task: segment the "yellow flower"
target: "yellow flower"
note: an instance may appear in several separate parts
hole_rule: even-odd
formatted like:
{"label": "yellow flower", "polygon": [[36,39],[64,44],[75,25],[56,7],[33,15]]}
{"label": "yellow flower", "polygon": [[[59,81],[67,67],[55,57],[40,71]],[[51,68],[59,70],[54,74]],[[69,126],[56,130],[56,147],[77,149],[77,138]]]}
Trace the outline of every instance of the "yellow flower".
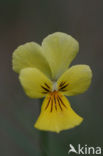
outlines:
{"label": "yellow flower", "polygon": [[63,95],[70,96],[71,96],[83,93],[87,90],[91,82],[92,77],[92,73],[90,67],[87,65],[77,65],[73,66],[68,69],[68,67],[72,61],[75,57],[79,49],[79,45],[77,41],[71,36],[64,33],[58,32],[55,33],[47,36],[43,41],[41,46],[34,42],[27,43],[18,47],[14,52],[13,55],[13,70],[18,73],[19,73],[19,78],[20,82],[24,89],[26,94],[31,98],[40,98],[45,97],[44,101],[41,108],[41,112],[39,117],[34,126],[38,129],[42,130],[46,130],[50,131],[59,132],[63,130],[69,129],[74,127],[80,124],[83,120],[83,118],[76,114],[71,107],[69,102],[65,96]]}

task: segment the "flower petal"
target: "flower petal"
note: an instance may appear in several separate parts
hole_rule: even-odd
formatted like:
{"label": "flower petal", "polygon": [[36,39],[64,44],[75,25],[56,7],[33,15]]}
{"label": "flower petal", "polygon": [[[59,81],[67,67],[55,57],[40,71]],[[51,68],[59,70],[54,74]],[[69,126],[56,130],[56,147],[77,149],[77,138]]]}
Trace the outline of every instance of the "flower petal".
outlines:
{"label": "flower petal", "polygon": [[18,73],[19,73],[21,69],[27,68],[29,67],[33,67],[37,68],[46,74],[50,77],[51,75],[51,71],[48,63],[45,57],[43,56],[42,49],[39,45],[34,42],[30,42],[28,43],[27,43],[18,47],[14,52],[13,55],[13,70]]}
{"label": "flower petal", "polygon": [[51,91],[52,87],[52,82],[39,70],[35,68],[24,68],[26,69],[22,69],[20,72],[20,76],[19,77],[21,84],[23,87],[27,95],[32,98],[39,98],[44,96],[49,92]]}
{"label": "flower petal", "polygon": [[71,36],[64,33],[56,32],[56,33],[49,35],[43,40],[42,45],[44,54],[46,58],[47,58],[51,68],[52,74],[52,78],[55,80],[67,69],[69,65],[76,55],[79,49],[79,45],[77,41]]}
{"label": "flower petal", "polygon": [[78,125],[82,122],[83,118],[76,114],[72,109],[69,102],[66,97],[59,93],[54,93],[54,96],[53,94],[51,95],[52,94],[47,95],[47,96],[44,101],[42,106],[40,115],[34,126],[35,127],[38,129],[42,130],[51,131],[59,133],[60,131],[72,128]]}
{"label": "flower petal", "polygon": [[77,65],[73,66],[64,73],[60,78],[57,83],[58,85],[59,91],[63,92],[64,95],[70,96],[79,94],[85,92],[89,87],[91,82],[92,76],[92,72],[89,66],[87,65]]}

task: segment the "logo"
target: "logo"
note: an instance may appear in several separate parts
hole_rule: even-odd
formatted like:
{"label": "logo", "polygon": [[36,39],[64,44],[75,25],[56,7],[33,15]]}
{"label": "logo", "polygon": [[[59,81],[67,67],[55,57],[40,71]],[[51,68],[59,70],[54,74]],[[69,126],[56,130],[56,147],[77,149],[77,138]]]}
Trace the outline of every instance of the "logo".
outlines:
{"label": "logo", "polygon": [[79,143],[76,148],[71,144],[69,146],[68,154],[71,155],[69,154],[74,153],[78,155],[84,154],[82,155],[95,155],[93,154],[101,155],[102,154],[102,150],[101,147],[97,146],[99,147],[91,147],[87,145],[81,146]]}

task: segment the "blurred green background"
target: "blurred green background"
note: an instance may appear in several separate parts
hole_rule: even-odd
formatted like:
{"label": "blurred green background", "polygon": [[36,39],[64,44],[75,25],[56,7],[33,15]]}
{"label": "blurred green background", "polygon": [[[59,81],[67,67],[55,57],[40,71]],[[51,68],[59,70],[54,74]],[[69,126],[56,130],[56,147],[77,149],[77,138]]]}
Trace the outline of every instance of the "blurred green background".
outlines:
{"label": "blurred green background", "polygon": [[[78,143],[82,145],[88,144],[88,146],[103,146],[103,1],[101,0],[34,0],[0,0],[0,156],[41,156],[44,150],[46,156],[67,156],[70,142],[76,147]],[[13,50],[18,46],[26,42],[33,41],[40,43],[44,37],[51,33],[58,31],[64,32],[70,34],[78,40],[80,44],[80,51],[76,58],[72,64],[89,64],[93,71],[93,79],[91,87],[89,89],[85,94],[73,97],[69,97],[71,104],[73,109],[84,118],[84,122],[79,126],[73,129],[61,132],[60,134],[52,133],[48,133],[48,139],[44,140],[45,144],[43,143],[43,139],[41,141],[40,137],[41,135],[42,139],[45,134],[33,128],[33,125],[39,115],[40,109],[38,104],[40,100],[30,99],[28,98],[23,91],[18,80],[18,75],[12,71],[11,59]]]}

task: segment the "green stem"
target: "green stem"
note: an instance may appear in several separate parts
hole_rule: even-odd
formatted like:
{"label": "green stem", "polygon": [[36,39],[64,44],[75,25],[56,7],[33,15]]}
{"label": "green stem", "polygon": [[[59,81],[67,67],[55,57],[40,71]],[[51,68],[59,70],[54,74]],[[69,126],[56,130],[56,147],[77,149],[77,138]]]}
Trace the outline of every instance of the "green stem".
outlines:
{"label": "green stem", "polygon": [[48,156],[49,155],[48,152],[48,136],[47,132],[45,132],[41,131],[40,134],[40,146],[41,152],[41,156]]}
{"label": "green stem", "polygon": [[[48,132],[42,131],[40,131],[40,136],[39,134],[40,138],[40,147],[41,153],[40,151],[40,156],[48,156],[49,155],[48,150],[48,146],[49,142],[48,137]],[[40,111],[41,109],[42,101],[44,100],[40,99]]]}

